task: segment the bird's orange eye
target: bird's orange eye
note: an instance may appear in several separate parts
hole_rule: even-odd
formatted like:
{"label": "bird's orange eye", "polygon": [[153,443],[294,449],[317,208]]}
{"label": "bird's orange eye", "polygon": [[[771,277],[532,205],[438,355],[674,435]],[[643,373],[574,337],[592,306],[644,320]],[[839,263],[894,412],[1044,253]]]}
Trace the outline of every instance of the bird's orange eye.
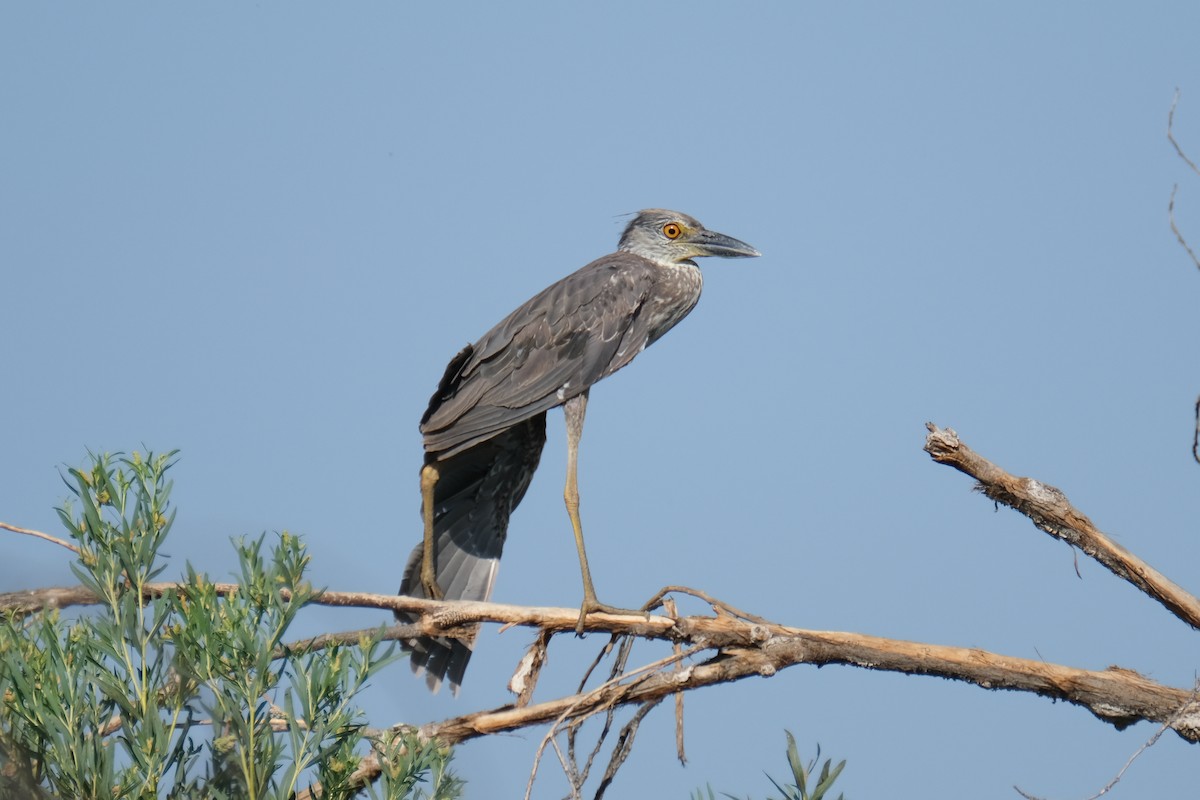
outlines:
{"label": "bird's orange eye", "polygon": [[669,239],[674,240],[679,238],[683,232],[682,227],[677,223],[671,222],[664,225],[662,229],[663,234]]}

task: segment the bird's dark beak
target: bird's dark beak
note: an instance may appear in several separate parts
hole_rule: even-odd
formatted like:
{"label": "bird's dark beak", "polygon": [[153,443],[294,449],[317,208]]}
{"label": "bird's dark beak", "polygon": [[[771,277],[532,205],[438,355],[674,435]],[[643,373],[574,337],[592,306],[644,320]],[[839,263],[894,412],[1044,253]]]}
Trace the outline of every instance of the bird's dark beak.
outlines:
{"label": "bird's dark beak", "polygon": [[757,250],[748,244],[732,237],[706,230],[695,231],[691,242],[696,248],[695,256],[710,256],[730,258],[743,257],[756,257],[761,255]]}

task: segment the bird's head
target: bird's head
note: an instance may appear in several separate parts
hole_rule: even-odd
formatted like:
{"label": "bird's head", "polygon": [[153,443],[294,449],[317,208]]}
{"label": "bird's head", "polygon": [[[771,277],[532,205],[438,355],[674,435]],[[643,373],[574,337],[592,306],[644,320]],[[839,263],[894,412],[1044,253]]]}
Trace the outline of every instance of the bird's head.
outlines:
{"label": "bird's head", "polygon": [[709,256],[726,257],[755,257],[761,254],[748,244],[728,236],[708,230],[697,220],[685,214],[663,209],[647,209],[638,213],[625,228],[619,244],[619,250],[629,252],[662,265],[690,263],[692,258]]}

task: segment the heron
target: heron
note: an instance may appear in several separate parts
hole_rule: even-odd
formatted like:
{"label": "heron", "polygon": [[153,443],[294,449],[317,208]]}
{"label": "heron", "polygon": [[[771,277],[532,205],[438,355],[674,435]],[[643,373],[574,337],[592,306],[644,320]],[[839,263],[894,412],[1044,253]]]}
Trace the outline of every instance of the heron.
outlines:
{"label": "heron", "polygon": [[[533,296],[451,360],[420,422],[425,456],[420,478],[424,535],[407,562],[399,594],[436,599],[489,600],[512,513],[522,499],[539,462],[545,440],[546,412],[562,405],[568,434],[564,499],[573,532],[583,582],[583,596],[576,631],[582,633],[588,613],[624,611],[598,601],[588,563],[579,512],[577,473],[578,451],[591,386],[625,366],[689,314],[700,299],[703,279],[695,257],[751,258],[761,254],[743,241],[709,230],[692,216],[664,209],[647,209],[636,214],[624,229],[616,252],[595,260]],[[423,637],[403,641],[415,673],[425,670],[427,686],[435,692],[446,677],[457,694],[473,647],[473,634],[465,638]],[[397,611],[400,621],[413,622],[416,615]]]}

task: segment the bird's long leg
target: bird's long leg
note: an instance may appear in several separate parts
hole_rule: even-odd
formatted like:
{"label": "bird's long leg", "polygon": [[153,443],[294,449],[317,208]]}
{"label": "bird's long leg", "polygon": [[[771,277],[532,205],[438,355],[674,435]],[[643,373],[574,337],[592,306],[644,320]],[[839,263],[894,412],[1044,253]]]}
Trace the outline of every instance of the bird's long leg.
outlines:
{"label": "bird's long leg", "polygon": [[588,395],[587,391],[564,403],[568,442],[567,473],[564,499],[571,522],[578,551],[583,583],[584,596],[576,628],[576,633],[582,635],[587,614],[596,611],[611,613],[630,613],[626,610],[600,603],[596,595],[586,554],[579,511],[580,501],[577,482],[578,447],[583,427]]}
{"label": "bird's long leg", "polygon": [[423,554],[420,579],[426,597],[436,600],[443,599],[443,593],[437,583],[434,523],[434,490],[439,477],[438,469],[432,464],[426,464],[421,471],[421,482],[422,504],[424,527]]}
{"label": "bird's long leg", "polygon": [[586,391],[566,402],[564,406],[564,413],[567,431],[567,467],[564,499],[575,537],[583,580],[584,598],[579,623],[581,627],[585,614],[597,601],[586,554],[579,511],[580,501],[577,482],[577,471],[578,449],[583,427],[588,396]]}

